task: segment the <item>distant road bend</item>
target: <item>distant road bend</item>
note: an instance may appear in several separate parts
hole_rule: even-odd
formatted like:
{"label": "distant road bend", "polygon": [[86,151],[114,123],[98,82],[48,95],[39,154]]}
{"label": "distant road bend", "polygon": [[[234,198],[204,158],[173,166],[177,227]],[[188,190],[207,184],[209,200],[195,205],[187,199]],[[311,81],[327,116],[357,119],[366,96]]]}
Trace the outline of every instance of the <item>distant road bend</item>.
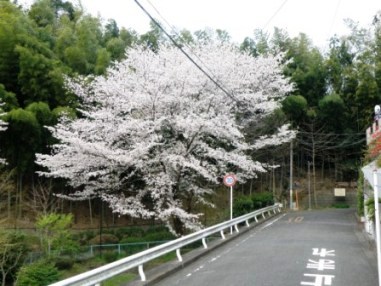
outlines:
{"label": "distant road bend", "polygon": [[154,284],[160,286],[170,286],[174,285],[189,286],[217,285],[222,286],[289,286],[302,285],[323,286],[327,285],[336,286],[377,286],[377,268],[375,256],[375,252],[357,225],[353,210],[326,209],[328,210],[290,212],[279,216],[242,235],[234,240],[215,250],[174,274]]}

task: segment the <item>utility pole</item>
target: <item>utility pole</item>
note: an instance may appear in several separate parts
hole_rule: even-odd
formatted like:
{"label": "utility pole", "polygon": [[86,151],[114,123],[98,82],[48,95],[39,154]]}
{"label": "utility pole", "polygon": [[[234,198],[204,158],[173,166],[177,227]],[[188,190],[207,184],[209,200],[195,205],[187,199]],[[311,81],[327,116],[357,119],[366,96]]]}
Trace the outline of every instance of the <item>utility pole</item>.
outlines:
{"label": "utility pole", "polygon": [[293,209],[293,176],[293,142],[291,139],[290,148],[290,181],[290,210]]}
{"label": "utility pole", "polygon": [[377,285],[381,285],[381,267],[380,238],[380,227],[379,206],[379,202],[378,185],[377,170],[373,171],[374,191],[374,195],[375,211],[374,209],[375,217],[375,222],[376,240],[377,258],[378,278],[379,284]]}
{"label": "utility pole", "polygon": [[310,167],[311,163],[312,162],[308,161],[308,190],[309,202],[309,206],[308,210],[311,210],[311,186],[310,171]]}

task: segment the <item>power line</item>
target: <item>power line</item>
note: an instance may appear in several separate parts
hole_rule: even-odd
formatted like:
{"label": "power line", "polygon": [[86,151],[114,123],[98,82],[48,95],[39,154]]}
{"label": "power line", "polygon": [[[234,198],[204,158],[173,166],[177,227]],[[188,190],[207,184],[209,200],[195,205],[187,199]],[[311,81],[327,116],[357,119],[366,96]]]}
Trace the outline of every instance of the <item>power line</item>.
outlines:
{"label": "power line", "polygon": [[277,15],[288,1],[289,0],[284,0],[282,4],[280,6],[270,18],[263,27],[262,30],[264,30],[271,22]]}
{"label": "power line", "polygon": [[[176,27],[171,24],[160,12],[153,4],[150,0],[146,0],[148,3],[155,11],[159,16],[168,26],[171,30],[178,38],[182,38],[182,37],[177,31]],[[187,47],[192,54],[193,56],[197,58],[198,62],[200,62],[207,71],[212,77],[217,78],[215,75],[202,60],[198,55],[193,52],[193,48],[185,41],[181,44]],[[222,85],[220,82],[218,83],[221,85]],[[219,81],[217,80],[216,80],[217,82]]]}
{"label": "power line", "polygon": [[138,0],[134,0],[135,2],[141,9],[150,19],[170,40],[194,65],[206,76],[222,91],[230,98],[234,101],[238,103],[240,102],[231,94],[224,88],[208,73],[183,49],[181,45],[179,45],[176,41],[151,15],[140,3]]}
{"label": "power line", "polygon": [[337,0],[339,1],[337,2],[333,18],[328,32],[328,36],[330,36],[331,33],[335,22],[336,20],[339,9],[340,8],[341,0]]}

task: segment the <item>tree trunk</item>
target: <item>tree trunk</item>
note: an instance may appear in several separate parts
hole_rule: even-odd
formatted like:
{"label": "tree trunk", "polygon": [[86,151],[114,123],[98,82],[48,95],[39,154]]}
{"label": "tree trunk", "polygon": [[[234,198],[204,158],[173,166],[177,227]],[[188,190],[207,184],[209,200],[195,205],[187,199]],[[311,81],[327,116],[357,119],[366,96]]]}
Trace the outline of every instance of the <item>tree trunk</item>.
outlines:
{"label": "tree trunk", "polygon": [[185,233],[185,230],[183,222],[176,216],[174,216],[173,219],[173,227],[176,233],[177,234],[181,236],[182,235]]}
{"label": "tree trunk", "polygon": [[92,207],[91,200],[89,197],[88,201],[89,205],[89,211],[90,225],[93,225],[93,218]]}

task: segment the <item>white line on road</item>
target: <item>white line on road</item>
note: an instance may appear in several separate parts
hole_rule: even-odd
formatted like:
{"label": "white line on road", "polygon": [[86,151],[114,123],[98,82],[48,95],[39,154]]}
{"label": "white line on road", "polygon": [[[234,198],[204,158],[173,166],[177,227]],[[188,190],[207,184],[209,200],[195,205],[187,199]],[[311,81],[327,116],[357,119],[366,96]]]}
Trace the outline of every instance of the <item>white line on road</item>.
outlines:
{"label": "white line on road", "polygon": [[263,230],[270,226],[281,219],[288,214],[284,214],[279,217],[268,223],[264,226],[261,228],[259,229],[262,230]]}

